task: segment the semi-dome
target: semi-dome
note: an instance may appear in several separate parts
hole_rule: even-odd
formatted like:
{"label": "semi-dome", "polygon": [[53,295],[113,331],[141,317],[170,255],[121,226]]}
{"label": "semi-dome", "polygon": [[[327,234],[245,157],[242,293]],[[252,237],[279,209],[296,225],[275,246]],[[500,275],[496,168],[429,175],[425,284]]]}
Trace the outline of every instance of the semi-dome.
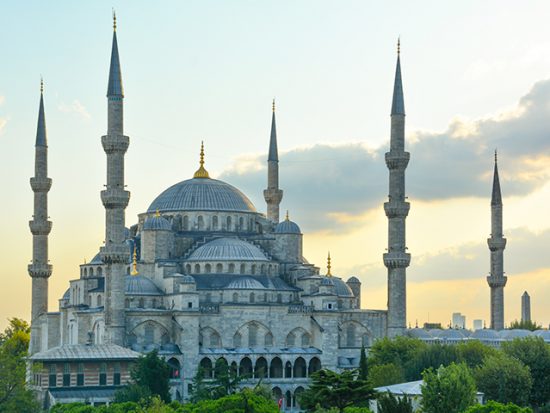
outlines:
{"label": "semi-dome", "polygon": [[522,329],[513,329],[509,330],[503,330],[499,332],[499,337],[505,339],[510,340],[516,338],[524,338],[532,335],[532,332],[528,330]]}
{"label": "semi-dome", "polygon": [[246,213],[257,212],[251,201],[240,191],[231,185],[222,181],[208,178],[192,178],[178,183],[165,190],[150,205],[147,212],[153,212],[157,211],[162,212],[189,211],[221,211],[242,212]]}
{"label": "semi-dome", "polygon": [[127,295],[163,295],[159,288],[155,285],[153,281],[146,277],[139,275],[125,275],[125,290]]}
{"label": "semi-dome", "polygon": [[301,231],[299,227],[295,222],[291,221],[288,218],[278,224],[275,228],[275,233],[300,234],[301,234]]}
{"label": "semi-dome", "polygon": [[331,278],[334,284],[335,288],[334,292],[335,292],[337,296],[342,297],[354,297],[354,295],[352,291],[348,285],[341,279],[337,277],[333,277]]}
{"label": "semi-dome", "polygon": [[485,340],[495,340],[499,339],[499,335],[497,331],[490,329],[480,329],[475,331],[471,334],[470,338],[474,339]]}
{"label": "semi-dome", "polygon": [[233,238],[227,238],[219,238],[199,247],[189,256],[188,261],[268,261],[268,259],[260,249],[254,245],[239,239]]}
{"label": "semi-dome", "polygon": [[346,283],[348,284],[352,283],[350,284],[361,284],[360,280],[356,277],[355,276],[351,276],[347,281]]}
{"label": "semi-dome", "polygon": [[180,279],[182,284],[195,284],[196,282],[194,278],[190,275],[186,274],[187,275],[182,275]]}
{"label": "semi-dome", "polygon": [[234,280],[230,283],[228,284],[226,288],[229,289],[265,289],[264,285],[262,284],[258,281],[252,278],[248,277],[242,277],[244,278],[239,278]]}
{"label": "semi-dome", "polygon": [[159,215],[147,217],[145,221],[143,226],[143,230],[160,231],[171,231],[171,225],[169,221],[163,217]]}
{"label": "semi-dome", "polygon": [[433,338],[431,334],[425,329],[416,327],[416,328],[406,330],[406,333],[409,337],[423,339],[431,339]]}
{"label": "semi-dome", "polygon": [[323,277],[321,281],[321,285],[328,286],[333,286],[334,284],[334,283],[330,277]]}

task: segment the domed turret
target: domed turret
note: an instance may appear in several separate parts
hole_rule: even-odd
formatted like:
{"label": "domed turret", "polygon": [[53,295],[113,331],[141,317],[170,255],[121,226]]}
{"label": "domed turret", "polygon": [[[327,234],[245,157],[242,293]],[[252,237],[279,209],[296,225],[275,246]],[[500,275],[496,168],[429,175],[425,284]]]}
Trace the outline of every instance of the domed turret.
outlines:
{"label": "domed turret", "polygon": [[157,210],[154,216],[150,216],[145,219],[142,230],[142,241],[141,260],[147,263],[151,263],[158,259],[166,259],[170,257],[174,241],[174,237],[171,224],[167,219],[161,216],[159,211]]}
{"label": "domed turret", "polygon": [[170,222],[159,214],[157,214],[154,216],[146,218],[143,227],[143,231],[171,231],[172,228]]}
{"label": "domed turret", "polygon": [[346,283],[352,291],[354,295],[357,299],[357,308],[361,308],[361,283],[360,281],[357,277],[353,276],[348,279]]}
{"label": "domed turret", "polygon": [[302,254],[302,241],[303,237],[299,226],[294,222],[289,219],[288,210],[287,212],[285,220],[276,225],[274,229],[274,233],[276,240],[274,247],[273,255],[280,260],[284,262],[295,263],[300,263],[303,261]]}

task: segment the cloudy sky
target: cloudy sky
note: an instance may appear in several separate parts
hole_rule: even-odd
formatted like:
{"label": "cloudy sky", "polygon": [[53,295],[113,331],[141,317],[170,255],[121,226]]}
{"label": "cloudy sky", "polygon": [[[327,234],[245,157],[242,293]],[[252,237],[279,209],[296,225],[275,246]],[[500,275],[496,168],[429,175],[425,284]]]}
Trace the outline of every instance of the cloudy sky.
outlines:
{"label": "cloudy sky", "polygon": [[30,280],[25,269],[31,257],[31,237],[27,223],[32,215],[32,194],[27,180],[32,174],[40,75],[44,77],[52,188],[50,195],[50,215],[54,225],[50,240],[50,257],[55,270],[50,280],[50,308],[54,310],[70,279],[78,277],[78,264],[94,256],[102,242],[104,211],[98,196],[105,179],[105,157],[99,141],[106,128],[106,90],[111,38],[111,6],[117,9],[119,45],[125,90],[125,130],[132,140],[127,158],[127,183],[132,196],[126,215],[130,224],[166,186],[190,177],[196,168],[200,141],[205,140],[210,174],[243,189],[261,212],[266,209],[261,195],[266,181],[265,160],[270,128],[271,98],[276,97],[283,207],[302,226],[306,257],[323,268],[327,251],[331,250],[334,271],[345,278],[356,274],[363,283],[364,308],[384,309],[386,301],[386,272],[381,259],[387,242],[386,223],[382,205],[387,195],[387,171],[383,161],[388,142],[396,38],[401,35],[403,76],[407,117],[407,148],[411,153],[406,186],[412,210],[407,221],[408,246],[413,258],[408,274],[408,320],[449,322],[452,312],[459,311],[471,319],[488,319],[489,291],[485,278],[488,272],[489,202],[494,149],[498,147],[505,216],[505,269],[509,279],[505,290],[506,322],[519,318],[520,296],[525,289],[531,294],[533,318],[546,326],[550,321],[550,215],[550,40],[546,29],[550,6],[546,1],[383,2],[378,5],[363,1],[165,1],[154,7],[149,1],[92,1],[88,3],[25,1],[0,4],[0,36],[4,39],[0,72],[0,178],[3,196],[0,205],[3,241],[0,251],[0,327],[8,316],[28,317],[30,310]]}

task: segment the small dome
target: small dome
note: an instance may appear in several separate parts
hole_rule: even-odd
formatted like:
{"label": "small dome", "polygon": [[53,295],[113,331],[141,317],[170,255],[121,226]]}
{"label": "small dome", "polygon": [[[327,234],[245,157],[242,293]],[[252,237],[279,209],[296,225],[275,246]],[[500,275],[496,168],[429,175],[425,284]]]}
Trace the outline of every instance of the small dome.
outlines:
{"label": "small dome", "polygon": [[154,215],[156,216],[147,217],[145,221],[143,226],[143,230],[162,231],[171,231],[172,227],[169,221],[163,217],[159,215]]}
{"label": "small dome", "polygon": [[295,222],[291,221],[287,219],[278,224],[275,228],[275,233],[294,234],[301,234],[301,231],[299,227]]}
{"label": "small dome", "polygon": [[196,282],[194,278],[190,275],[183,275],[180,279],[182,284],[195,284]]}
{"label": "small dome", "polygon": [[444,330],[440,330],[437,335],[433,334],[434,337],[442,339],[461,340],[465,338],[465,336],[460,329],[446,329]]}
{"label": "small dome", "polygon": [[533,332],[533,335],[537,337],[541,337],[545,342],[550,342],[550,330],[537,330]]}
{"label": "small dome", "polygon": [[347,298],[347,297],[351,298],[355,297],[352,291],[348,285],[341,279],[337,277],[331,277],[332,282],[333,281],[335,288],[335,292],[337,296]]}
{"label": "small dome", "polygon": [[268,261],[268,259],[258,247],[245,241],[234,238],[218,238],[203,245],[198,248],[189,256],[188,261]]}
{"label": "small dome", "polygon": [[99,253],[97,253],[90,262],[89,264],[103,264],[103,262],[101,258]]}
{"label": "small dome", "polygon": [[334,286],[334,284],[330,277],[323,277],[321,281],[321,285],[328,286]]}
{"label": "small dome", "polygon": [[495,330],[489,329],[482,329],[474,331],[471,335],[470,338],[474,339],[483,340],[495,340],[499,339],[499,334]]}
{"label": "small dome", "polygon": [[357,277],[353,276],[349,278],[346,283],[349,284],[361,284],[360,280]]}
{"label": "small dome", "polygon": [[246,277],[242,277],[244,278],[239,278],[233,281],[229,284],[228,284],[226,288],[229,289],[265,289],[264,285],[262,284],[258,281],[252,278]]}
{"label": "small dome", "polygon": [[127,295],[164,295],[157,286],[156,286],[152,280],[146,277],[139,275],[131,276],[133,275],[125,275],[125,289]]}
{"label": "small dome", "polygon": [[256,212],[253,204],[241,191],[227,183],[218,180],[207,178],[194,178],[177,183],[167,189],[154,200],[149,207],[147,212],[183,211],[226,211],[252,213]]}
{"label": "small dome", "polygon": [[65,292],[62,297],[63,300],[69,300],[70,298],[70,288],[68,288]]}
{"label": "small dome", "polygon": [[516,338],[524,338],[532,335],[532,332],[528,330],[518,329],[514,329],[510,330],[503,330],[499,332],[499,336],[504,339],[509,340]]}
{"label": "small dome", "polygon": [[433,338],[429,331],[426,330],[422,328],[415,328],[406,330],[406,334],[410,337],[422,339],[431,339]]}

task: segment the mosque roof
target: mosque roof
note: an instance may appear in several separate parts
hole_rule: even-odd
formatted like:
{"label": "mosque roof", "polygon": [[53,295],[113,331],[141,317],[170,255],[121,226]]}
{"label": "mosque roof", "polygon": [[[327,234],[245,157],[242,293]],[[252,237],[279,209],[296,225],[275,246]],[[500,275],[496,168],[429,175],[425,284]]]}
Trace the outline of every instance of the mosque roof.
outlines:
{"label": "mosque roof", "polygon": [[357,277],[353,276],[351,276],[347,281],[348,285],[350,283],[356,283],[361,284],[361,282]]}
{"label": "mosque roof", "polygon": [[490,329],[480,329],[475,331],[471,334],[470,338],[474,339],[485,340],[497,340],[499,339],[499,335],[497,331]]}
{"label": "mosque roof", "polygon": [[290,219],[286,219],[278,224],[275,228],[275,233],[284,233],[297,234],[301,234],[301,230],[298,225],[294,222],[289,220]]}
{"label": "mosque roof", "polygon": [[262,251],[257,246],[242,240],[235,238],[227,238],[225,237],[216,239],[205,244],[196,249],[189,257],[187,261],[225,261],[229,260],[248,261],[268,261],[268,259]]}
{"label": "mosque roof", "polygon": [[229,184],[219,180],[207,178],[192,178],[178,183],[165,190],[152,202],[148,209],[148,212],[185,211],[220,211],[243,212],[256,212],[254,205],[241,191]]}
{"label": "mosque roof", "polygon": [[342,297],[354,297],[354,295],[352,291],[348,285],[341,279],[337,277],[331,277],[332,282],[333,281],[335,288],[334,292],[337,296]]}
{"label": "mosque roof", "polygon": [[65,345],[57,347],[41,352],[35,354],[30,357],[31,360],[47,361],[52,360],[58,361],[65,360],[126,360],[137,359],[140,355],[140,354],[129,349],[116,345],[89,345],[82,344],[78,345]]}
{"label": "mosque roof", "polygon": [[145,221],[143,226],[143,230],[162,231],[171,231],[172,227],[169,221],[163,217],[159,215],[147,217]]}
{"label": "mosque roof", "polygon": [[212,290],[235,289],[257,289],[277,291],[298,291],[297,288],[289,285],[282,279],[280,277],[276,277],[264,275],[250,275],[228,274],[196,274],[192,276],[195,280],[197,286],[197,290]]}
{"label": "mosque roof", "polygon": [[258,281],[252,278],[248,277],[243,277],[234,280],[228,284],[226,288],[229,289],[265,289],[264,285],[262,284]]}
{"label": "mosque roof", "polygon": [[527,337],[533,335],[532,331],[521,329],[513,329],[509,330],[501,330],[499,333],[500,338],[506,339],[508,340],[516,338],[522,338]]}
{"label": "mosque roof", "polygon": [[126,294],[131,295],[163,295],[162,291],[156,286],[152,280],[144,276],[140,275],[126,275],[125,280]]}

